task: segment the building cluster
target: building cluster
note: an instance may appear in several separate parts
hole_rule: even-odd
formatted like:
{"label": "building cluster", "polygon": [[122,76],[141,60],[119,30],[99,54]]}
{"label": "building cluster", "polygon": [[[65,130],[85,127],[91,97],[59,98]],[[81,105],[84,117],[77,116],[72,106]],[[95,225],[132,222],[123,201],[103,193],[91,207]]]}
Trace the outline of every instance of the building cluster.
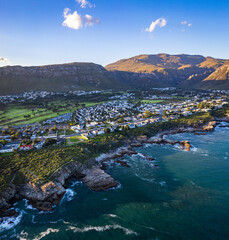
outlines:
{"label": "building cluster", "polygon": [[65,114],[49,119],[45,121],[43,121],[43,124],[47,125],[45,124],[59,123],[63,123],[70,122],[72,120],[73,114],[74,113],[68,113],[66,114]]}
{"label": "building cluster", "polygon": [[187,116],[199,112],[206,112],[210,111],[214,107],[215,109],[220,108],[224,105],[228,103],[221,98],[213,99],[209,96],[210,97],[197,97],[193,99],[187,100],[181,102],[177,102],[165,104],[146,104],[136,105],[125,100],[109,102],[92,107],[88,107],[77,110],[75,118],[76,124],[70,128],[78,134],[82,134],[87,137],[92,137],[96,135],[101,134],[105,132],[108,127],[111,132],[118,128],[121,130],[125,127],[130,128],[140,127],[154,122],[167,121],[171,119],[175,119],[181,116]]}
{"label": "building cluster", "polygon": [[50,92],[44,91],[31,91],[29,92],[25,92],[21,94],[12,95],[8,95],[0,96],[0,103],[5,103],[20,102],[25,102],[27,100],[36,100],[38,98],[45,98],[45,97],[54,95],[59,94],[63,94],[61,93]]}
{"label": "building cluster", "polygon": [[0,103],[5,103],[5,104],[9,103],[18,102],[24,102],[28,100],[35,100],[39,98],[44,98],[52,96],[63,96],[65,97],[72,94],[78,96],[88,95],[97,94],[109,91],[110,90],[102,90],[100,91],[79,91],[61,92],[57,92],[39,91],[33,91],[25,92],[21,94],[8,95],[0,96]]}
{"label": "building cluster", "polygon": [[[33,148],[39,149],[43,147],[47,139],[54,139],[58,141],[66,138],[66,131],[68,131],[74,136],[93,137],[100,134],[112,132],[116,130],[122,130],[135,128],[156,122],[168,121],[168,120],[190,115],[194,113],[211,111],[212,108],[221,108],[224,104],[228,104],[224,97],[216,92],[200,93],[189,99],[182,101],[171,101],[166,104],[160,103],[147,103],[147,101],[135,100],[133,94],[131,93],[124,94],[124,100],[120,97],[117,97],[102,104],[77,109],[75,113],[69,113],[44,121],[43,124],[32,124],[17,126],[10,128],[0,128],[0,153],[12,152],[16,150],[29,150]],[[145,96],[145,99],[155,96],[149,94]],[[63,132],[60,134],[57,132],[59,131]],[[24,95],[28,97],[30,95]]]}

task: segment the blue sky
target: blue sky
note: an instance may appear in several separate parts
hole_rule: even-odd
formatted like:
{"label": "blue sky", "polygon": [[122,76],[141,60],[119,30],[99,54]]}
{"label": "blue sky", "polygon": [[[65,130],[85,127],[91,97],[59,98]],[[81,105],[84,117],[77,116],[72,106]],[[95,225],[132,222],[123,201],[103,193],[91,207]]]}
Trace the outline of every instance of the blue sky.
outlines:
{"label": "blue sky", "polygon": [[105,65],[120,59],[134,56],[140,54],[155,54],[160,53],[179,54],[183,53],[192,54],[197,54],[219,58],[229,58],[229,0],[127,0],[83,0],[0,0],[0,65],[40,65],[71,62],[93,62]]}

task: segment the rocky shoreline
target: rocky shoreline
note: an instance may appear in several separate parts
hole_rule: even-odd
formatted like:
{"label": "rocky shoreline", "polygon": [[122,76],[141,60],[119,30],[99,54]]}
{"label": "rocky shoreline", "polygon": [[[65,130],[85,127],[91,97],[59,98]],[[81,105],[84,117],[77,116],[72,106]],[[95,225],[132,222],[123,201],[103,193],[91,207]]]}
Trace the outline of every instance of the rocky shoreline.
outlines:
{"label": "rocky shoreline", "polygon": [[54,175],[53,180],[41,186],[38,186],[30,182],[23,185],[17,186],[11,184],[8,188],[2,195],[0,199],[0,218],[9,217],[16,217],[20,214],[13,209],[13,205],[14,203],[23,199],[27,199],[29,204],[30,204],[35,208],[41,211],[51,211],[55,205],[59,204],[65,194],[68,183],[71,179],[76,179],[82,182],[89,188],[94,191],[103,191],[115,187],[119,185],[111,176],[106,173],[94,162],[94,165],[81,165],[77,162],[75,162],[66,166]]}
{"label": "rocky shoreline", "polygon": [[[121,148],[116,151],[106,155],[102,158],[96,161],[94,160],[90,160],[87,165],[76,162],[69,164],[53,175],[53,180],[42,185],[41,187],[29,182],[23,185],[16,186],[12,184],[10,184],[5,192],[0,196],[0,218],[16,216],[20,214],[14,210],[13,205],[16,202],[22,199],[27,199],[29,204],[41,211],[51,211],[55,205],[59,204],[65,194],[68,183],[71,179],[76,179],[82,182],[90,189],[94,191],[102,191],[119,186],[118,182],[105,172],[106,166],[106,162],[110,160],[115,160],[115,164],[120,164],[125,167],[131,167],[124,161],[120,160],[126,154],[130,156],[138,153],[133,148],[141,147],[145,144],[168,144],[172,145],[179,144],[182,150],[183,149],[189,152],[192,147],[188,141],[173,141],[164,139],[164,136],[172,134],[183,133],[188,132],[192,133],[199,132],[201,133],[209,131],[213,131],[217,124],[215,120],[201,127],[193,128],[180,128],[163,132],[162,132],[151,138],[147,138],[146,136],[139,137],[128,142],[126,147]],[[151,157],[145,156],[146,159],[153,162],[155,159]]]}

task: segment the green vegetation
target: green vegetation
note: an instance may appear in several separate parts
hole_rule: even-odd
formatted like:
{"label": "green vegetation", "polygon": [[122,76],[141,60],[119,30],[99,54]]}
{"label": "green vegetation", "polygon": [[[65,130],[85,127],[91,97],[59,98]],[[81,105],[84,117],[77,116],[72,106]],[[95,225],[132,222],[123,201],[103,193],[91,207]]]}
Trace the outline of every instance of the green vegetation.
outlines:
{"label": "green vegetation", "polygon": [[147,104],[151,104],[160,103],[164,101],[165,100],[155,100],[143,99],[145,100],[141,100],[141,103],[145,104],[143,103]]}
{"label": "green vegetation", "polygon": [[79,138],[75,137],[70,137],[70,141],[74,143],[80,142]]}
{"label": "green vegetation", "polygon": [[143,113],[143,114],[145,118],[149,118],[153,116],[152,112],[151,112],[148,110]]}
{"label": "green vegetation", "polygon": [[77,144],[81,142],[85,142],[89,139],[83,136],[73,136],[75,137],[71,137],[67,139],[67,141],[68,139],[67,144],[70,146],[74,144]]}
{"label": "green vegetation", "polygon": [[[158,133],[158,132],[184,126],[187,127],[192,127],[197,126],[200,124],[204,124],[212,119],[210,113],[199,113],[173,120],[146,125],[143,127],[132,129],[123,128],[123,131],[117,131],[97,136],[84,142],[79,142],[75,145],[64,147],[65,146],[48,147],[41,150],[33,150],[26,152],[15,153],[13,156],[4,156],[0,157],[0,163],[1,167],[0,172],[0,190],[4,190],[9,183],[13,180],[13,184],[19,184],[25,182],[27,179],[35,183],[41,184],[51,179],[52,179],[52,174],[66,164],[72,161],[77,161],[81,163],[87,163],[88,159],[91,159],[98,155],[115,149],[121,146],[129,139],[139,136],[145,135],[150,137]],[[70,138],[72,140],[77,142],[76,138]]]}
{"label": "green vegetation", "polygon": [[229,104],[225,105],[224,104],[223,108],[222,108],[216,111],[214,109],[211,114],[212,114],[212,116],[220,118],[229,117]]}
{"label": "green vegetation", "polygon": [[32,104],[28,105],[23,103],[19,104],[10,104],[6,107],[1,110],[0,111],[0,126],[11,125],[15,125],[28,124],[37,122],[41,122],[48,119],[59,116],[60,115],[72,112],[79,108],[93,106],[99,104],[104,103],[104,101],[100,102],[82,102],[78,103],[73,101],[61,100],[57,100],[55,101],[51,101],[49,102],[43,101],[41,105],[36,104]]}
{"label": "green vegetation", "polygon": [[35,183],[43,183],[50,179],[51,175],[60,167],[64,164],[73,161],[78,161],[82,164],[88,156],[86,152],[79,146],[75,145],[74,147],[51,147],[40,150],[32,150],[28,152],[24,152],[16,153],[12,156],[4,157],[0,158],[1,168],[0,173],[0,190],[4,189],[9,182],[14,178],[13,183],[18,184],[23,182],[27,179]]}
{"label": "green vegetation", "polygon": [[76,132],[70,129],[65,129],[67,130],[58,130],[58,135],[57,133],[58,136],[66,134],[64,135],[68,136],[71,135],[76,134]]}

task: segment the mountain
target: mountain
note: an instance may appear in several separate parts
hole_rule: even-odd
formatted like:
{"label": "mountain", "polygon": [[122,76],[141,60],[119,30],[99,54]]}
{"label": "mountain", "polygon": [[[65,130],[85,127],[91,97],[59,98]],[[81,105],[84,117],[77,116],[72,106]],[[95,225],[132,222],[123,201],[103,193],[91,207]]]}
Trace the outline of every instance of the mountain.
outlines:
{"label": "mountain", "polygon": [[[227,61],[222,59],[217,59],[210,57],[205,57],[198,55],[188,55],[184,54],[180,55],[158,54],[156,55],[141,55],[126,59],[120,60],[114,63],[107,65],[105,68],[109,71],[113,72],[116,77],[120,79],[126,84],[130,85],[137,88],[159,87],[172,86],[190,88],[205,88],[209,87],[208,83],[204,81],[219,68],[223,66]],[[227,88],[229,88],[229,83],[223,85]],[[211,86],[214,87],[214,84]]]}
{"label": "mountain", "polygon": [[207,88],[227,89],[229,89],[229,61],[228,61],[222,65],[218,68],[211,74],[205,79],[200,83],[200,87]]}
{"label": "mountain", "polygon": [[54,91],[66,91],[82,89],[85,90],[94,90],[116,88],[122,88],[123,84],[117,79],[114,79],[113,74],[111,73],[101,66],[93,63],[72,63],[68,64],[51,65],[43,66],[36,66],[30,67],[14,66],[0,67],[0,95],[21,93],[27,91],[41,90]]}
{"label": "mountain", "polygon": [[198,55],[180,55],[158,54],[156,55],[141,55],[126,59],[120,60],[105,67],[92,63],[74,63],[53,65],[25,67],[19,66],[14,66],[0,67],[0,95],[13,94],[21,93],[27,91],[43,90],[63,92],[77,90],[124,89],[130,89],[134,88],[141,89],[147,89],[155,87],[170,87],[193,88],[200,88],[229,89],[229,60],[217,59],[210,57],[205,57]]}

